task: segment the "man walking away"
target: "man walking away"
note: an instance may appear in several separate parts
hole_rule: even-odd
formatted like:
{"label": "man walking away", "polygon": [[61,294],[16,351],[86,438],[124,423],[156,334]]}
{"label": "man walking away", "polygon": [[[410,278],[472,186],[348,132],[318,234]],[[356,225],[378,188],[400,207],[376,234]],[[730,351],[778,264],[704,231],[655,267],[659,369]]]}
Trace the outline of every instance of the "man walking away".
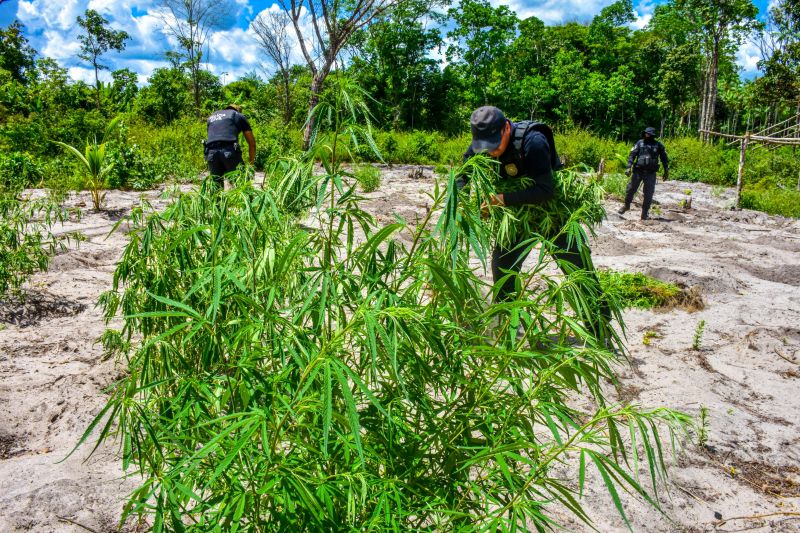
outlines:
{"label": "man walking away", "polygon": [[249,161],[251,165],[255,162],[256,146],[255,139],[249,123],[243,114],[241,106],[231,104],[226,109],[214,112],[207,120],[207,139],[204,150],[205,159],[208,164],[209,172],[220,189],[224,189],[224,175],[235,170],[243,161],[241,147],[239,143],[239,134],[243,133],[249,148]]}
{"label": "man walking away", "polygon": [[668,177],[668,160],[664,145],[655,139],[656,130],[652,127],[647,127],[643,133],[643,138],[636,142],[630,152],[626,170],[626,174],[631,177],[627,186],[624,206],[617,212],[623,214],[630,209],[633,198],[642,182],[644,183],[643,192],[644,197],[642,205],[641,220],[647,220],[654,193],[659,160],[663,166],[663,177],[666,181]]}

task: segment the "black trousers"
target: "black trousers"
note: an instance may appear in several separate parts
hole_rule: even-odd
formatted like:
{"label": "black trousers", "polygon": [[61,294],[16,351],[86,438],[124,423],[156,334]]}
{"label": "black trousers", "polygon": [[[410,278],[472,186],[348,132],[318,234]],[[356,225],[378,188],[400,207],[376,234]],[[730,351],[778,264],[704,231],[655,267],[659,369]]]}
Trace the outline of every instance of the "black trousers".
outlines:
{"label": "black trousers", "polygon": [[637,191],[641,183],[644,183],[643,192],[643,199],[641,215],[643,218],[647,217],[652,203],[656,182],[656,171],[634,170],[632,174],[626,190],[625,207],[630,208],[633,198]]}
{"label": "black trousers", "polygon": [[[566,234],[561,234],[553,242],[558,250],[552,254],[559,262],[559,266],[566,275],[572,269],[560,262],[564,262],[572,266],[576,270],[586,271],[590,282],[599,290],[600,283],[590,259],[586,265],[576,243],[569,243]],[[516,242],[512,242],[508,248],[496,245],[493,251],[491,264],[494,283],[496,282],[509,271],[519,273],[530,249],[528,246],[518,246],[522,239]],[[497,302],[513,298],[516,292],[515,285],[515,276],[510,276],[502,285],[498,291]],[[599,313],[606,325],[611,319],[611,313],[607,301],[600,295],[600,304]],[[599,339],[605,329],[596,318],[585,324],[594,334]]]}
{"label": "black trousers", "polygon": [[205,153],[205,158],[208,164],[209,172],[218,187],[224,188],[224,175],[235,170],[243,161],[241,150],[237,150],[232,143],[229,145],[207,145]]}

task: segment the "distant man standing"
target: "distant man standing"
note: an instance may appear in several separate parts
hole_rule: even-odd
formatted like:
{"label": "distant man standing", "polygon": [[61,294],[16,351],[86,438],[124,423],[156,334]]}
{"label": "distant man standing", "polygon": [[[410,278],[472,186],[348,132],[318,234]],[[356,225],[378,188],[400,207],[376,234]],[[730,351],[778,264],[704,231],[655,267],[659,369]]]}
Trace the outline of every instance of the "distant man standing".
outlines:
{"label": "distant man standing", "polygon": [[642,205],[641,220],[647,220],[654,193],[659,160],[663,166],[663,176],[665,181],[668,177],[668,160],[664,145],[656,140],[656,132],[654,127],[647,127],[643,133],[643,138],[637,141],[630,152],[627,164],[626,173],[630,178],[626,191],[625,204],[617,213],[622,214],[630,209],[633,198],[642,182],[644,182],[643,193],[644,197]]}
{"label": "distant man standing", "polygon": [[224,175],[236,169],[243,161],[241,147],[239,143],[239,134],[243,133],[249,148],[249,161],[251,165],[255,162],[256,146],[255,139],[250,125],[245,116],[241,113],[242,109],[239,105],[231,104],[226,109],[214,112],[207,120],[207,138],[204,151],[205,159],[208,163],[209,171],[218,187],[224,188]]}

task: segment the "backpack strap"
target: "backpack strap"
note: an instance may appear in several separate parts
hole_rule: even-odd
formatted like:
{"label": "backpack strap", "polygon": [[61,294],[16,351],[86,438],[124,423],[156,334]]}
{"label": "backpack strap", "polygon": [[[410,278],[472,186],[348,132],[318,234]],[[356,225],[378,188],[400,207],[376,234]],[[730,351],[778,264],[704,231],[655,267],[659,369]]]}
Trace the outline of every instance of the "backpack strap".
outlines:
{"label": "backpack strap", "polygon": [[522,157],[525,157],[524,148],[524,139],[528,132],[533,131],[537,131],[543,134],[547,141],[550,151],[551,166],[554,171],[561,169],[563,165],[557,153],[555,146],[554,134],[551,128],[545,124],[534,121],[526,120],[515,123],[515,129],[513,139],[513,146]]}

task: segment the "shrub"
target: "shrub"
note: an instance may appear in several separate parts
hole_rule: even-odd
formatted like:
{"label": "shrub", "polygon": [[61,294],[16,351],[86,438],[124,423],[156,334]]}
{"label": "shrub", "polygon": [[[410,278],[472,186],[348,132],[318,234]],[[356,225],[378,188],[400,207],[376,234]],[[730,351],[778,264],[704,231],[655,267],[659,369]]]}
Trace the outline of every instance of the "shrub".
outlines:
{"label": "shrub", "polygon": [[606,172],[618,172],[624,169],[624,163],[619,162],[619,157],[627,157],[630,147],[620,143],[597,136],[584,129],[574,129],[556,133],[555,141],[557,149],[560,156],[567,166],[583,164],[597,170],[601,159],[606,159]]}
{"label": "shrub", "polygon": [[408,161],[415,163],[431,163],[439,161],[441,154],[439,147],[439,136],[436,132],[428,133],[420,131],[414,131],[411,136],[411,153],[413,161]]}
{"label": "shrub", "polygon": [[381,184],[381,174],[380,170],[368,164],[357,166],[353,173],[363,192],[369,193],[378,189]]}
{"label": "shrub", "polygon": [[106,187],[113,189],[128,189],[143,190],[150,189],[164,178],[156,171],[156,166],[150,158],[146,158],[138,144],[130,144],[114,143],[108,146],[107,156],[111,169],[106,176]]}
{"label": "shrub", "polygon": [[29,154],[22,152],[12,152],[6,155],[0,152],[0,188],[8,189],[13,187],[12,182],[21,188],[27,188],[32,187],[40,183],[43,178],[43,173],[41,168],[37,163]]}
{"label": "shrub", "polygon": [[713,184],[731,185],[736,182],[738,163],[738,150],[725,150],[721,144],[715,143],[706,144],[694,137],[684,137],[666,140],[665,145],[670,162],[670,178],[680,180]]}
{"label": "shrub", "polygon": [[624,200],[628,181],[628,177],[624,174],[618,173],[612,173],[603,175],[603,187],[607,195],[613,198],[621,201]]}
{"label": "shrub", "polygon": [[[255,168],[258,170],[264,170],[272,159],[289,155],[300,150],[302,143],[302,134],[299,129],[289,127],[274,123],[268,123],[262,126],[254,128],[254,135],[256,139],[256,149]],[[248,150],[245,146],[244,151]],[[245,161],[247,156],[245,153]]]}
{"label": "shrub", "polygon": [[752,187],[745,187],[742,192],[741,201],[741,207],[748,209],[758,210],[769,214],[800,218],[800,191],[774,188],[765,188],[762,186],[757,185]]}

